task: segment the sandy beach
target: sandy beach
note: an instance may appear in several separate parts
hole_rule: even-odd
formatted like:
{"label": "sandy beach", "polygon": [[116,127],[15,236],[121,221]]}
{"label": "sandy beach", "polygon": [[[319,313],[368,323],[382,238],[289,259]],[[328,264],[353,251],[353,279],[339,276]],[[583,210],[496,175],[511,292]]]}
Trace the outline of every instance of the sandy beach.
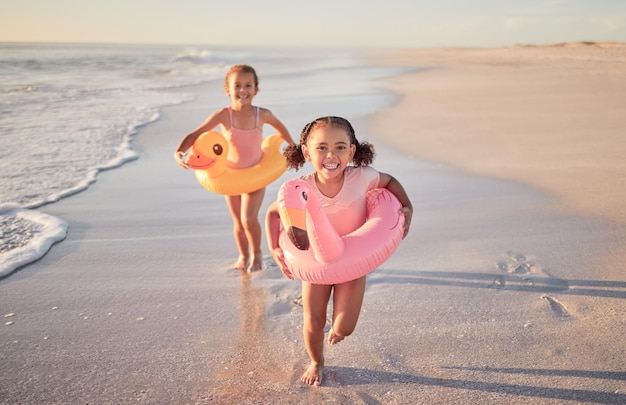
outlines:
{"label": "sandy beach", "polygon": [[[324,383],[319,387],[303,386],[298,380],[307,363],[301,331],[300,283],[285,279],[267,256],[267,270],[250,275],[228,269],[236,254],[224,199],[201,188],[191,174],[177,167],[171,154],[183,134],[225,101],[208,95],[221,93],[221,82],[200,86],[196,102],[165,108],[160,120],[141,129],[132,143],[140,158],[114,170],[103,172],[88,190],[48,206],[43,210],[68,221],[68,236],[40,260],[1,280],[0,403],[297,404],[339,403],[344,404],[529,404],[626,403],[626,275],[622,272],[626,248],[626,139],[626,74],[626,46],[612,44],[572,46],[382,51],[366,60],[368,64],[414,67],[412,72],[378,83],[398,95],[398,103],[371,115],[350,117],[359,136],[377,145],[376,169],[395,175],[407,189],[415,208],[411,232],[393,256],[369,277],[362,314],[354,334],[337,346],[327,347]],[[289,173],[268,188],[263,207],[269,206],[282,180],[297,174]],[[295,115],[285,120],[294,137],[305,122]],[[271,109],[280,117],[289,117],[289,105]]]}
{"label": "sandy beach", "polygon": [[579,213],[626,224],[626,213],[623,209],[626,198],[625,153],[623,114],[626,110],[625,83],[622,75],[626,64],[626,45],[602,43],[536,47],[516,47],[501,49],[460,49],[400,51],[390,58],[390,63],[411,66],[427,66],[427,70],[394,81],[392,89],[406,96],[398,108],[377,115],[375,130],[380,133],[393,132],[392,142],[410,150],[413,156],[444,162],[479,174],[523,182],[557,195],[568,208]]}

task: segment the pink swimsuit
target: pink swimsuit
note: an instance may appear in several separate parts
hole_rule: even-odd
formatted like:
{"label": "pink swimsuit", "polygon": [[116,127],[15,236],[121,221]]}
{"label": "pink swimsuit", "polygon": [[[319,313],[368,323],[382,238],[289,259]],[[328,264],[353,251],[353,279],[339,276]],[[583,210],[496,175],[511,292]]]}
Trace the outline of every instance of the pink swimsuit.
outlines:
{"label": "pink swimsuit", "polygon": [[366,192],[377,187],[379,180],[379,173],[375,169],[368,166],[364,167],[354,167],[348,166],[344,173],[344,182],[342,187],[338,194],[332,198],[323,195],[318,189],[315,178],[315,173],[300,177],[310,184],[316,191],[324,211],[335,229],[341,237],[357,229],[365,223],[366,219]]}
{"label": "pink swimsuit", "polygon": [[229,106],[230,122],[230,128],[223,133],[230,145],[229,152],[227,158],[227,167],[237,169],[244,169],[255,165],[262,159],[262,151],[261,146],[263,138],[262,130],[258,128],[259,116],[259,111],[258,107],[254,107],[254,112],[256,120],[254,129],[238,129],[233,127],[232,110]]}

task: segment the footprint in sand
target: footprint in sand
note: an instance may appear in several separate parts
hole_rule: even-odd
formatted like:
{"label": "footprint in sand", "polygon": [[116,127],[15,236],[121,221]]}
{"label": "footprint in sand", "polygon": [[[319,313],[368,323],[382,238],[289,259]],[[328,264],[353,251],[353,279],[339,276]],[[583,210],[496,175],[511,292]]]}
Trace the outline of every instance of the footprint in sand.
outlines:
{"label": "footprint in sand", "polygon": [[543,295],[542,298],[546,300],[550,305],[551,310],[554,316],[558,318],[569,318],[570,314],[565,306],[561,303],[555,298],[551,296],[547,295]]}
{"label": "footprint in sand", "polygon": [[528,259],[526,255],[509,251],[505,253],[509,256],[507,257],[506,261],[501,261],[497,263],[497,268],[502,271],[512,274],[520,275],[536,273],[542,273],[541,267],[533,263]]}
{"label": "footprint in sand", "polygon": [[501,289],[506,288],[507,284],[507,280],[511,284],[521,284],[528,287],[534,286],[532,279],[528,276],[538,275],[542,275],[542,271],[541,267],[529,261],[526,255],[509,251],[506,254],[506,259],[498,262],[496,265],[497,269],[510,275],[517,276],[512,278],[510,277],[506,278],[502,275],[496,276],[490,287],[492,288]]}
{"label": "footprint in sand", "polygon": [[497,275],[491,285],[488,287],[498,289],[502,289],[506,287],[506,281],[504,277],[500,275]]}
{"label": "footprint in sand", "polygon": [[[505,272],[511,276],[497,276],[492,284],[492,288],[505,288],[507,282],[512,285],[522,286],[546,292],[561,292],[569,289],[569,285],[567,281],[552,276],[543,270],[542,267],[531,261],[527,255],[510,251],[508,250],[506,259],[498,262],[496,267],[501,271]],[[545,294],[540,297],[546,300],[550,305],[551,311],[554,317],[561,319],[566,319],[572,317],[567,307],[552,296]]]}
{"label": "footprint in sand", "polygon": [[498,262],[495,266],[501,271],[510,274],[514,278],[508,277],[506,282],[514,282],[529,287],[534,287],[548,291],[561,291],[569,289],[569,285],[566,280],[561,279],[554,277],[549,274],[539,265],[527,255],[510,251],[506,252],[506,259]]}

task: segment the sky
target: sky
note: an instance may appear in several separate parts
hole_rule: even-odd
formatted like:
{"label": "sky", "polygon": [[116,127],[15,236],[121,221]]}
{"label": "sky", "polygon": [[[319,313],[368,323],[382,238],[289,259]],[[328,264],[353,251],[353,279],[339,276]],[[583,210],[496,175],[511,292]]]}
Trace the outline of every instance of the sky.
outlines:
{"label": "sky", "polygon": [[583,41],[613,41],[626,42],[626,0],[318,0],[310,1],[288,0],[33,0],[0,0],[0,42],[61,42],[216,45],[237,46],[322,46],[403,47],[498,47],[518,44],[539,45]]}

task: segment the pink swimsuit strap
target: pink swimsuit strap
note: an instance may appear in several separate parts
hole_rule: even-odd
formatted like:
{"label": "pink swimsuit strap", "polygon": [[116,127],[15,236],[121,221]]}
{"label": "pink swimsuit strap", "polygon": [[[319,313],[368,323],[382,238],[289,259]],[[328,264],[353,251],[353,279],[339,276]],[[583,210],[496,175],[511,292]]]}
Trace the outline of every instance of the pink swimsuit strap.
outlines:
{"label": "pink swimsuit strap", "polygon": [[[251,130],[253,130],[258,128],[259,118],[259,107],[253,106],[253,109],[255,117],[255,128]],[[236,129],[233,124],[232,111],[232,107],[229,106],[228,109],[229,113],[230,125],[230,129]],[[239,129],[237,130],[241,130],[243,129]],[[247,130],[242,130],[245,131]]]}

